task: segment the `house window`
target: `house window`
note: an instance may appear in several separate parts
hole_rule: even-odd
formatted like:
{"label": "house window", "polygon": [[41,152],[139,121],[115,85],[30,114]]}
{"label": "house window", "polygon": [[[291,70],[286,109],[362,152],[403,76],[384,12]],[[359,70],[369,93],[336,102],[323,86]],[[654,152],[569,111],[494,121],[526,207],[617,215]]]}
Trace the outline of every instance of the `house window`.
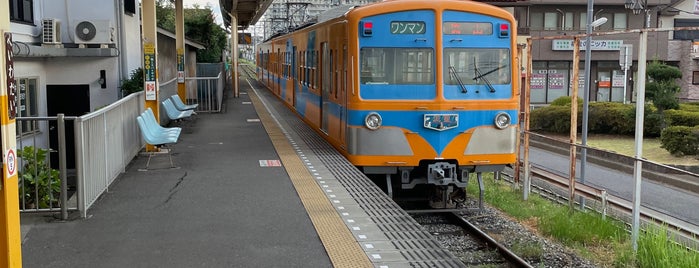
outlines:
{"label": "house window", "polygon": [[626,30],[627,28],[627,13],[614,13],[613,16],[614,20],[613,21],[613,26],[614,30]]}
{"label": "house window", "polygon": [[559,14],[554,12],[548,12],[544,13],[544,30],[554,30],[558,29],[559,25]]}
{"label": "house window", "polygon": [[125,13],[130,14],[135,14],[136,12],[136,0],[125,0],[124,3],[124,9]]}
{"label": "house window", "polygon": [[10,0],[10,20],[13,21],[20,22],[33,23],[33,0]]}
{"label": "house window", "polygon": [[[38,83],[36,78],[15,78],[18,86],[17,117],[34,117],[38,116],[37,105],[37,87]],[[17,128],[17,135],[24,135],[38,131],[37,121],[24,120],[22,121],[18,121]]]}
{"label": "house window", "polygon": [[573,30],[574,24],[574,13],[572,12],[565,12],[565,14],[563,18],[563,24],[564,30]]}
{"label": "house window", "polygon": [[699,71],[693,71],[692,80],[692,84],[695,85],[699,85]]}
{"label": "house window", "polygon": [[[694,31],[685,30],[681,31],[673,31],[673,40],[694,40],[699,39],[699,31],[694,30]],[[699,26],[699,20],[695,19],[675,19],[674,23],[674,27],[690,27]]]}

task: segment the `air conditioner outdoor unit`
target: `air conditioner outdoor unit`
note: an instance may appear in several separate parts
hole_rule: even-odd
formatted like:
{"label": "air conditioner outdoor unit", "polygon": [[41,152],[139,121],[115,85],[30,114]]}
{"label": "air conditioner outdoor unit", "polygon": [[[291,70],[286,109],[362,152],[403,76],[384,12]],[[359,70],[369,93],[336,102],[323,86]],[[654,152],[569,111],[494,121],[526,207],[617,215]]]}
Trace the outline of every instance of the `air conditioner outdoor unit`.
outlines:
{"label": "air conditioner outdoor unit", "polygon": [[53,18],[46,18],[42,20],[43,29],[42,30],[42,44],[61,44],[61,32],[60,28],[61,24],[60,20]]}
{"label": "air conditioner outdoor unit", "polygon": [[80,20],[73,23],[74,28],[73,30],[74,42],[77,44],[114,44],[114,29],[112,26],[111,21],[107,20]]}

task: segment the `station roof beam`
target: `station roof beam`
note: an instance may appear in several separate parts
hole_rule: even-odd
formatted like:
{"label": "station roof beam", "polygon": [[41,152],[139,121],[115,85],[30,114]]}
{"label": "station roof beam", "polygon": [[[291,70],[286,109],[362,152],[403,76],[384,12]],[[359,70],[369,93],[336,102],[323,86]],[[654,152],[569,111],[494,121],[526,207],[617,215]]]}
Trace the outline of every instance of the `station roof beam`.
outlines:
{"label": "station roof beam", "polygon": [[225,27],[229,27],[231,22],[231,16],[235,15],[237,18],[237,23],[240,29],[245,29],[254,24],[258,21],[270,5],[272,4],[273,0],[219,0],[222,15]]}

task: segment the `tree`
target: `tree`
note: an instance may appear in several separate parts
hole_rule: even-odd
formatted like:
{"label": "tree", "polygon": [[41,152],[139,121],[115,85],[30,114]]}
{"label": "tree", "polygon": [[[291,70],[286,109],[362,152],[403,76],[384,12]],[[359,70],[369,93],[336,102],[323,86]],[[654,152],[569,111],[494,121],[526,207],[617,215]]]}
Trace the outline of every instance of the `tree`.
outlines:
{"label": "tree", "polygon": [[[202,8],[198,5],[193,5],[193,7],[184,9],[184,21],[185,37],[189,39],[194,40],[204,45],[205,49],[197,51],[197,62],[214,63],[222,62],[222,51],[226,48],[227,38],[225,30],[219,25],[215,23],[215,19],[213,11],[210,6]],[[175,11],[174,6],[169,0],[158,0],[156,3],[157,26],[173,32],[175,32]]]}
{"label": "tree", "polygon": [[657,61],[652,61],[647,68],[647,74],[650,79],[646,86],[646,99],[652,101],[653,105],[657,108],[660,113],[665,110],[679,108],[679,101],[676,95],[681,90],[680,86],[676,83],[676,79],[681,78],[682,74],[679,68]]}

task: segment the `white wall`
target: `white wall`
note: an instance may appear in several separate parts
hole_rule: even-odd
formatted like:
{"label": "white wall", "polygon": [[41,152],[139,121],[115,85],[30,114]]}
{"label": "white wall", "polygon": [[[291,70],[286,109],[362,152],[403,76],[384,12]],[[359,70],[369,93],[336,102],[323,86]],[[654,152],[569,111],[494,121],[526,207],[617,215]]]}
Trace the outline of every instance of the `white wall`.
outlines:
{"label": "white wall", "polygon": [[124,74],[126,79],[130,73],[135,69],[142,67],[142,46],[141,39],[139,13],[140,11],[137,7],[137,14],[131,15],[124,15],[123,25],[126,30],[125,43],[126,41],[126,47],[121,49],[120,52],[126,55],[126,65],[129,73]]}
{"label": "white wall", "polygon": [[[80,58],[77,60],[67,57],[62,57],[58,58],[48,58],[44,63],[44,67],[46,71],[45,79],[47,84],[55,85],[88,84],[90,87],[90,110],[93,111],[100,107],[105,106],[114,102],[118,99],[118,63],[115,57],[103,58]],[[98,82],[100,70],[105,70],[106,74],[106,82],[107,88],[101,88]]]}
{"label": "white wall", "polygon": [[[72,32],[77,22],[85,20],[109,20],[114,30],[114,46],[120,56],[114,57],[15,57],[16,77],[37,77],[39,81],[39,115],[46,115],[46,95],[45,90],[47,84],[65,85],[70,84],[90,84],[90,109],[92,110],[112,103],[120,97],[120,90],[121,80],[129,78],[130,72],[141,66],[142,57],[139,8],[136,14],[123,14],[123,0],[34,0],[34,25],[11,23],[11,30],[13,34],[13,40],[19,44],[41,46],[42,36],[42,18],[54,18],[61,21],[61,40],[65,47],[75,47]],[[107,88],[102,89],[97,81],[100,69],[106,71]],[[119,37],[124,37],[121,43]]]}
{"label": "white wall", "polygon": [[40,20],[44,18],[55,18],[61,21],[62,42],[66,43],[74,43],[73,29],[80,21],[89,20],[106,20],[111,22],[112,27],[116,28],[116,22],[114,9],[116,0],[45,0],[43,1],[34,1],[35,3],[42,2],[40,5],[41,10],[35,14],[42,14],[42,17],[35,16]]}

